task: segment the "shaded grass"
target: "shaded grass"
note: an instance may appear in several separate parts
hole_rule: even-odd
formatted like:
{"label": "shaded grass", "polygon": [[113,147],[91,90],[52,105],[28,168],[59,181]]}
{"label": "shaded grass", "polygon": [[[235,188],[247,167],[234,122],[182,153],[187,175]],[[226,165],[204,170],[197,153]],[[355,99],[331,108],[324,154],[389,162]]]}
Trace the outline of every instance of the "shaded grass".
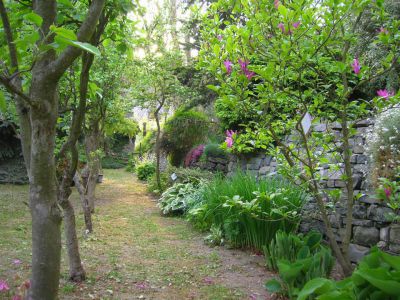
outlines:
{"label": "shaded grass", "polygon": [[[243,292],[223,285],[216,280],[211,284],[203,281],[207,277],[217,278],[221,263],[215,252],[199,254],[195,243],[199,238],[198,233],[190,229],[183,220],[175,219],[168,220],[161,218],[151,198],[146,195],[146,186],[137,182],[132,175],[121,170],[105,170],[104,183],[98,186],[97,194],[98,198],[96,212],[93,216],[94,234],[85,239],[83,237],[83,220],[77,194],[73,192],[72,199],[77,211],[77,227],[80,243],[82,260],[88,275],[86,283],[76,285],[68,282],[68,269],[65,246],[62,250],[62,270],[60,288],[60,299],[243,299]],[[0,185],[0,279],[6,279],[10,285],[14,289],[30,276],[31,245],[30,218],[28,207],[22,202],[28,199],[27,186]],[[13,259],[21,259],[22,265],[12,265]]]}

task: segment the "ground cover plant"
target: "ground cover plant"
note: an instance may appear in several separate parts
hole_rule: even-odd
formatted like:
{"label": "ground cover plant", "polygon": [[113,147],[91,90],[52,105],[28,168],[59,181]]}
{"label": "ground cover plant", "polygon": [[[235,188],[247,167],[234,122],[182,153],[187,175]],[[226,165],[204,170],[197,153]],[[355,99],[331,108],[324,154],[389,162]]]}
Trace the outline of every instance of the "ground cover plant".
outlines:
{"label": "ground cover plant", "polygon": [[263,247],[266,260],[266,267],[279,273],[279,280],[273,279],[266,283],[266,288],[272,292],[278,293],[295,300],[300,291],[307,282],[315,278],[328,277],[332,270],[335,260],[331,253],[330,249],[322,244],[322,235],[318,232],[310,232],[305,237],[283,232],[277,232],[275,239],[268,245]]}
{"label": "ground cover plant", "polygon": [[383,252],[376,247],[372,249],[370,254],[363,258],[351,276],[341,281],[337,282],[324,278],[316,278],[306,283],[300,292],[297,299],[301,300],[312,299],[352,299],[356,300],[378,299],[393,300],[398,299],[400,287],[399,269],[400,263],[400,258]]}

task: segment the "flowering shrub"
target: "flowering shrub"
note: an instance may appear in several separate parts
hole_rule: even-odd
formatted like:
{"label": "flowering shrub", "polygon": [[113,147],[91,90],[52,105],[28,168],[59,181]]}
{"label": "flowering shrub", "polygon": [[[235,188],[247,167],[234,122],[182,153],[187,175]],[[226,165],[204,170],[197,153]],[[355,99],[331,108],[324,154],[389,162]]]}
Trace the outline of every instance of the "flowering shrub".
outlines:
{"label": "flowering shrub", "polygon": [[[393,87],[388,85],[385,77],[397,62],[400,39],[399,31],[400,21],[387,12],[383,1],[323,0],[317,3],[313,0],[295,1],[248,0],[242,1],[220,0],[211,4],[208,14],[205,18],[202,33],[204,40],[200,53],[200,65],[214,75],[218,82],[212,89],[218,93],[216,111],[226,129],[239,130],[232,146],[250,153],[250,148],[260,145],[258,137],[264,137],[269,143],[260,143],[279,160],[281,170],[297,182],[302,182],[316,199],[332,249],[345,273],[350,274],[352,270],[348,253],[352,232],[352,209],[355,196],[353,178],[351,141],[355,133],[354,125],[357,120],[366,118],[374,113],[396,105],[400,96]],[[343,227],[342,244],[338,245],[325,208],[327,200],[333,205],[337,195],[322,191],[320,167],[331,162],[333,157],[335,163],[342,163],[347,191],[346,220]],[[342,128],[340,136],[335,136],[333,132],[320,133],[305,129],[302,118],[308,114],[316,122],[338,122]],[[381,51],[381,55],[372,61],[367,48],[362,46],[365,40]],[[372,94],[365,87],[373,82],[378,82],[380,86],[374,86],[374,100],[364,95]],[[255,138],[250,140],[239,140],[243,132]],[[282,138],[289,134],[296,135],[297,141]],[[231,62],[228,69],[223,61]],[[223,38],[218,40],[215,34],[220,34]]]}
{"label": "flowering shrub", "polygon": [[184,163],[185,167],[188,167],[195,163],[199,161],[200,158],[204,151],[205,145],[201,144],[190,150],[188,154],[186,156]]}

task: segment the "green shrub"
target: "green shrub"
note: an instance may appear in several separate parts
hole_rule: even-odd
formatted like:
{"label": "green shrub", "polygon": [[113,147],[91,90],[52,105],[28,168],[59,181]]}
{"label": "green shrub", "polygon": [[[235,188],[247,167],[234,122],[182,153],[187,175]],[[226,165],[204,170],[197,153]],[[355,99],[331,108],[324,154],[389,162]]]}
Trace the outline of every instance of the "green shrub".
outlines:
{"label": "green shrub", "polygon": [[205,114],[195,110],[181,110],[176,111],[174,115],[168,119],[164,126],[164,131],[162,136],[161,145],[163,149],[169,156],[172,165],[177,166],[181,165],[185,156],[193,146],[204,141],[208,132],[209,124],[207,117]]}
{"label": "green shrub", "polygon": [[[171,186],[176,182],[189,182],[189,181],[201,179],[205,181],[211,181],[214,177],[215,175],[211,172],[207,171],[197,168],[179,168],[171,166],[167,168],[166,173],[168,174],[169,182],[169,186]],[[176,180],[173,181],[171,178],[172,173],[176,175]]]}
{"label": "green shrub", "polygon": [[329,275],[334,264],[334,259],[329,249],[321,245],[322,235],[318,232],[311,232],[304,237],[295,235],[290,233],[281,232],[277,232],[275,239],[268,245],[264,247],[264,252],[266,260],[266,264],[269,269],[274,271],[278,271],[279,275],[279,280],[273,279],[266,283],[266,287],[272,292],[279,293],[293,299],[299,294],[299,290],[304,286],[306,282],[314,278],[321,277],[325,277]]}
{"label": "green shrub", "polygon": [[374,246],[369,254],[362,259],[352,276],[337,282],[324,278],[314,278],[306,283],[298,295],[298,300],[315,299],[348,299],[367,300],[371,299],[394,300],[399,300],[400,282],[400,256],[393,256],[383,252]]}
{"label": "green shrub", "polygon": [[149,130],[146,135],[136,146],[135,148],[135,152],[142,154],[144,154],[152,151],[154,148],[156,140],[156,131],[154,130]]}
{"label": "green shrub", "polygon": [[148,180],[154,173],[155,175],[156,168],[155,164],[152,162],[150,162],[146,161],[136,166],[135,171],[137,176],[139,180],[144,180],[142,181]]}
{"label": "green shrub", "polygon": [[160,175],[161,191],[160,189],[157,182],[156,174],[153,174],[148,180],[148,188],[147,186],[148,191],[157,195],[161,195],[169,186],[169,177],[167,173],[163,172],[161,172]]}
{"label": "green shrub", "polygon": [[131,155],[126,166],[126,171],[130,172],[134,172],[135,171],[135,167],[137,163],[137,158],[133,155]]}
{"label": "green shrub", "polygon": [[224,149],[220,148],[220,144],[212,143],[211,144],[207,144],[204,149],[204,155],[207,157],[212,157],[225,158],[227,155]]}
{"label": "green shrub", "polygon": [[273,239],[269,245],[265,245],[263,248],[267,268],[273,271],[278,271],[278,260],[285,260],[291,262],[295,262],[298,257],[298,254],[305,249],[313,255],[316,252],[320,250],[322,246],[321,243],[322,237],[319,232],[311,232],[304,237],[304,238],[300,235],[296,235],[289,233],[278,231],[276,234],[275,239]]}
{"label": "green shrub", "polygon": [[123,168],[126,166],[126,162],[122,159],[117,157],[111,156],[106,156],[101,159],[101,164],[103,169],[118,169]]}
{"label": "green shrub", "polygon": [[241,173],[237,173],[230,178],[218,177],[209,184],[203,191],[203,204],[189,211],[189,220],[197,227],[210,229],[212,225],[218,226],[223,229],[227,241],[234,247],[248,247],[261,250],[263,246],[269,244],[279,229],[290,232],[297,228],[299,220],[298,214],[300,211],[306,195],[301,189],[290,184],[282,180],[274,179],[267,179],[258,181],[251,175]]}
{"label": "green shrub", "polygon": [[194,180],[189,182],[183,183],[177,183],[175,184],[164,192],[159,200],[159,204],[158,205],[162,211],[163,215],[178,214],[183,214],[189,210],[197,205],[197,203],[201,201],[199,190],[201,190],[205,184],[205,182],[201,180]]}

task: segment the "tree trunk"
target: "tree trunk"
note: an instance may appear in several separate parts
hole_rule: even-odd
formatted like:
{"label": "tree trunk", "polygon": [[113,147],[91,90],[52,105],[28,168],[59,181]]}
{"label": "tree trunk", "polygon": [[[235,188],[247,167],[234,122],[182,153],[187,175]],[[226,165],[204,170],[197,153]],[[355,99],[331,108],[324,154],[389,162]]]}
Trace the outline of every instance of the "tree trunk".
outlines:
{"label": "tree trunk", "polygon": [[31,143],[30,168],[30,205],[32,220],[32,282],[29,299],[39,299],[48,300],[56,299],[58,290],[60,268],[61,238],[60,228],[61,224],[61,213],[57,204],[57,190],[55,164],[54,158],[55,132],[57,116],[56,85],[50,82],[44,84],[40,84],[35,71],[32,80],[31,97],[39,102],[44,104],[32,108],[30,113],[32,130]]}
{"label": "tree trunk", "polygon": [[89,129],[86,135],[85,140],[86,153],[88,162],[86,168],[87,166],[87,173],[85,185],[85,195],[88,201],[91,213],[94,213],[95,207],[95,192],[100,166],[100,160],[99,156],[96,151],[99,149],[99,142],[100,136],[99,125],[97,121],[92,121]]}
{"label": "tree trunk", "polygon": [[93,228],[91,215],[91,211],[89,206],[89,202],[85,194],[85,190],[83,185],[81,181],[81,177],[78,172],[77,172],[74,177],[74,182],[80,196],[81,201],[83,210],[86,232],[88,234],[93,232]]}
{"label": "tree trunk", "polygon": [[158,111],[156,111],[155,116],[157,127],[156,143],[155,147],[156,153],[156,179],[159,191],[162,191],[161,181],[160,174],[160,139],[161,129],[160,124]]}

